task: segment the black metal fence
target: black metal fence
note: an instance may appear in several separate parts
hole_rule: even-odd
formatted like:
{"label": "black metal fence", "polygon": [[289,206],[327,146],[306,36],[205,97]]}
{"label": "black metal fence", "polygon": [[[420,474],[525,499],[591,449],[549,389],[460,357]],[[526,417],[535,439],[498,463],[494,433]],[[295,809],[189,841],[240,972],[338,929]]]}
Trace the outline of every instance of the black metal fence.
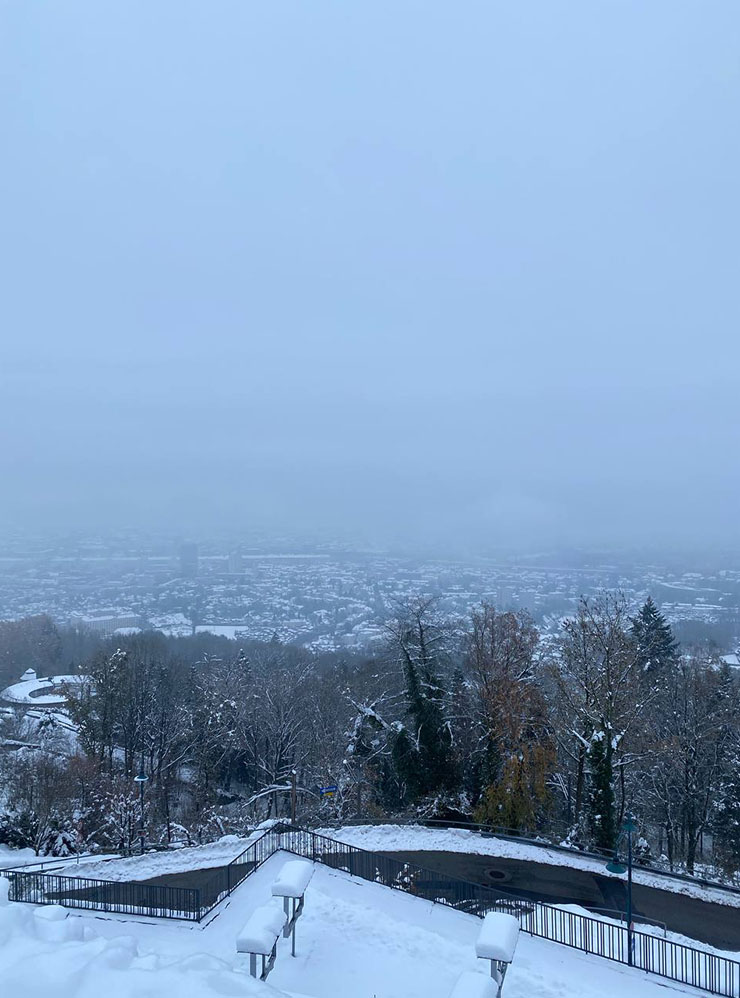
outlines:
{"label": "black metal fence", "polygon": [[200,920],[237,887],[272,855],[282,847],[275,838],[272,830],[268,830],[248,846],[233,860],[225,867],[216,870],[210,879],[199,888],[200,898]]}
{"label": "black metal fence", "polygon": [[606,920],[595,918],[499,889],[453,879],[429,869],[356,847],[298,827],[279,825],[266,831],[225,867],[215,870],[212,877],[195,888],[160,886],[145,883],[105,881],[19,871],[3,871],[10,881],[10,900],[92,909],[131,914],[199,921],[277,851],[282,850],[346,872],[350,875],[482,917],[491,910],[511,913],[519,919],[523,932],[627,965],[729,998],[740,998],[740,962]]}
{"label": "black metal fence", "polygon": [[252,843],[227,866],[215,869],[211,877],[205,880],[201,878],[199,887],[186,887],[159,885],[141,882],[100,880],[38,872],[8,869],[0,871],[10,881],[9,900],[42,904],[61,904],[67,907],[90,909],[117,913],[199,921],[267,859],[281,847],[269,830]]}
{"label": "black metal fence", "polygon": [[10,880],[9,900],[42,904],[60,904],[66,907],[90,909],[119,913],[171,918],[200,920],[200,893],[197,889],[181,887],[159,886],[128,881],[124,882],[109,881],[49,874],[8,870],[2,873]]}

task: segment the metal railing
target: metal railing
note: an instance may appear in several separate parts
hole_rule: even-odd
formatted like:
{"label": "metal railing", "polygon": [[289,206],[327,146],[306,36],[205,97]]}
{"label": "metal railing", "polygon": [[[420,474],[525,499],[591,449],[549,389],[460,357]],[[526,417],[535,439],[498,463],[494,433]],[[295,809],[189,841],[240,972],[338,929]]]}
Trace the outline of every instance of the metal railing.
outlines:
{"label": "metal railing", "polygon": [[129,881],[118,882],[14,870],[1,871],[10,880],[9,899],[13,901],[47,904],[60,904],[66,907],[90,909],[112,912],[170,918],[200,920],[199,890],[193,888],[160,886]]}
{"label": "metal railing", "polygon": [[200,919],[206,915],[281,847],[271,836],[272,830],[268,830],[248,846],[225,867],[218,869],[209,880],[199,888],[201,909]]}
{"label": "metal railing", "polygon": [[[584,907],[590,914],[597,915],[602,915],[615,921],[625,923],[627,918],[626,914],[623,910],[595,907],[589,904],[580,904],[579,907]],[[654,926],[661,930],[662,934],[667,937],[668,928],[666,923],[660,920],[654,919],[632,912],[632,918],[633,924],[636,923]]]}
{"label": "metal railing", "polygon": [[199,887],[179,887],[132,881],[101,880],[39,872],[30,872],[20,869],[3,869],[0,873],[10,881],[9,900],[41,904],[61,904],[67,907],[90,909],[118,913],[200,921],[206,915],[281,846],[270,835],[268,831],[251,843],[227,866],[215,869],[211,877],[201,881]]}

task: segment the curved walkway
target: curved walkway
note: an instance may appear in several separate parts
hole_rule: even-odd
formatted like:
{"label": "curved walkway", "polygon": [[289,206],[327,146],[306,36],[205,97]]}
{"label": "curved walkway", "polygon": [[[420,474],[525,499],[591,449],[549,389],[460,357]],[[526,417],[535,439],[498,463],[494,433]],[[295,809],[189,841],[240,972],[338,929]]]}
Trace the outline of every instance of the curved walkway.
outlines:
{"label": "curved walkway", "polygon": [[[386,855],[402,861],[432,869],[445,876],[476,883],[553,904],[575,904],[594,909],[625,910],[625,888],[623,880],[589,871],[522,860],[472,854],[426,851],[385,851]],[[635,913],[666,924],[669,929],[723,950],[740,951],[740,909],[638,884],[633,884],[633,902]]]}

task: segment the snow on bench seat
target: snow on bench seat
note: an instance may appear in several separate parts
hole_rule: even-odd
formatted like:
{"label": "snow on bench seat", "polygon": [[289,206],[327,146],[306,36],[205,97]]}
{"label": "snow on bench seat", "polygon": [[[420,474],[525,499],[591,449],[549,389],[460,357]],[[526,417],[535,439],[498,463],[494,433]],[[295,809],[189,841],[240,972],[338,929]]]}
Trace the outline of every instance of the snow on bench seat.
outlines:
{"label": "snow on bench seat", "polygon": [[517,944],[520,929],[518,920],[512,915],[498,912],[491,912],[486,915],[476,943],[476,953],[478,958],[502,962],[508,964],[512,962]]}
{"label": "snow on bench seat", "polygon": [[287,919],[286,913],[275,904],[267,904],[255,910],[237,937],[236,944],[237,952],[244,953],[252,953],[266,956],[270,955],[283,928]]}
{"label": "snow on bench seat", "polygon": [[303,860],[291,860],[284,864],[272,886],[272,896],[296,898],[303,896],[314,872],[314,868],[311,862]]}
{"label": "snow on bench seat", "polygon": [[460,976],[449,998],[497,998],[498,990],[497,986],[492,979],[474,971],[465,971]]}

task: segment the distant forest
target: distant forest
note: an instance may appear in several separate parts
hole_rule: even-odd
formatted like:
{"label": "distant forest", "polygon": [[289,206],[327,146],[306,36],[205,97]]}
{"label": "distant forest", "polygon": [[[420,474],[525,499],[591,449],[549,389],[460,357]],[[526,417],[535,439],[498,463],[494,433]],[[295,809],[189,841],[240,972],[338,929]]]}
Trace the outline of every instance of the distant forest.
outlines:
{"label": "distant forest", "polygon": [[47,616],[0,624],[0,686],[7,686],[30,666],[41,675],[75,673],[89,677],[69,703],[76,737],[50,714],[30,719],[21,708],[5,708],[0,723],[0,842],[58,854],[81,850],[132,851],[140,833],[140,802],[135,777],[142,768],[147,777],[144,822],[148,846],[206,842],[228,832],[242,832],[268,817],[289,817],[294,805],[300,822],[420,818],[475,823],[590,849],[612,851],[627,813],[633,812],[639,825],[638,859],[733,878],[740,867],[740,715],[736,708],[738,679],[711,647],[680,644],[652,599],[632,616],[622,594],[606,592],[583,601],[555,638],[544,639],[528,615],[483,604],[465,620],[445,619],[431,598],[406,601],[386,623],[386,641],[369,653],[317,653],[282,643],[237,642],[207,634],[175,639],[151,632],[108,639],[56,627]]}

